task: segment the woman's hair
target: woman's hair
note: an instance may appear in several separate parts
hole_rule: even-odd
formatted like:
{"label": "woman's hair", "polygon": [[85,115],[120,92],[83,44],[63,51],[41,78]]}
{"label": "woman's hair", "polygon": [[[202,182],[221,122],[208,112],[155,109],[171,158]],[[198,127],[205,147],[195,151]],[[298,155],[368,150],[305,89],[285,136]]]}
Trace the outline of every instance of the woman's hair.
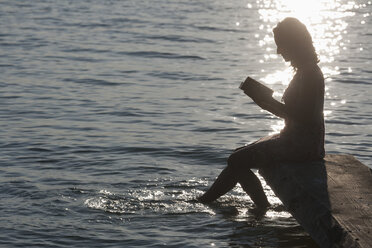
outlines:
{"label": "woman's hair", "polygon": [[319,62],[318,57],[314,48],[311,36],[306,27],[306,26],[297,19],[292,17],[286,17],[283,21],[279,22],[273,30],[274,35],[276,43],[290,52],[292,56],[291,60],[291,64],[294,68],[298,68],[299,66],[311,63],[317,64]]}

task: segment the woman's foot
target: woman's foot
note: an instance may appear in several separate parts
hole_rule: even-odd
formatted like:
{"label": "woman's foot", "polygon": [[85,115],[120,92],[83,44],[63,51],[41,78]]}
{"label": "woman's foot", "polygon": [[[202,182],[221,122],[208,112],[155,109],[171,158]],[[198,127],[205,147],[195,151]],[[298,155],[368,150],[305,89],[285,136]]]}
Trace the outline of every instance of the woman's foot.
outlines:
{"label": "woman's foot", "polygon": [[257,218],[262,217],[264,216],[270,207],[271,206],[270,203],[267,202],[267,204],[261,205],[259,205],[255,204],[255,207],[251,209],[247,210],[251,213],[254,214]]}

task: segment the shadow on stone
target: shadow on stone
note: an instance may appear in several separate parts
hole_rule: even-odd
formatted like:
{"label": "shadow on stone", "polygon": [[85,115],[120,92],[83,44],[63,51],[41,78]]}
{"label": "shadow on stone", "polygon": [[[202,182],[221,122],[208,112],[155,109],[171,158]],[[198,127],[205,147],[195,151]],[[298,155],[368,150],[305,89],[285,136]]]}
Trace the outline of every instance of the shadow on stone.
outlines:
{"label": "shadow on stone", "polygon": [[326,160],[302,163],[287,163],[272,165],[268,167],[261,169],[260,173],[289,211],[318,244],[321,247],[370,247],[367,245],[372,245],[370,238],[364,236],[371,236],[371,194],[372,178],[368,168],[362,164],[350,155],[327,155],[325,159]]}

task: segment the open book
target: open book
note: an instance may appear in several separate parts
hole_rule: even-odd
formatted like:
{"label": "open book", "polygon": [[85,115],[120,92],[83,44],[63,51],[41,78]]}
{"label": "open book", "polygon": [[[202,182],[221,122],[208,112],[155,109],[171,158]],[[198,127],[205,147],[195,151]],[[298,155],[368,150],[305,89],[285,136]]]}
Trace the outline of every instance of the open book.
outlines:
{"label": "open book", "polygon": [[246,94],[253,99],[262,98],[260,99],[271,98],[273,94],[273,90],[255,80],[249,77],[247,77],[245,81],[240,84],[239,88],[243,90],[245,94]]}

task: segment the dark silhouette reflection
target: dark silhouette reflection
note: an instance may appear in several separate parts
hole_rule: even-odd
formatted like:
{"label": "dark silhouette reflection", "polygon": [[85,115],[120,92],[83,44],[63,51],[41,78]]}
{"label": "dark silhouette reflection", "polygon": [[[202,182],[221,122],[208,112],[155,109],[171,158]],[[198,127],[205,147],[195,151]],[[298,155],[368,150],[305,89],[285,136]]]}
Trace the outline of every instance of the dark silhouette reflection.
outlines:
{"label": "dark silhouette reflection", "polygon": [[[237,223],[236,227],[234,228],[233,232],[229,237],[229,247],[245,247],[249,248],[256,247],[284,247],[282,248],[295,247],[320,248],[311,237],[304,231],[302,227],[298,225],[294,226],[283,227],[273,226],[267,226],[266,223],[261,224],[259,223]],[[246,237],[253,237],[253,239],[249,239]],[[265,238],[270,235],[269,239]]]}
{"label": "dark silhouette reflection", "polygon": [[198,199],[202,202],[207,203],[215,200],[229,191],[230,191],[238,182],[254,202],[258,209],[264,210],[270,205],[259,180],[251,170],[253,168],[262,168],[279,162],[308,161],[319,160],[324,157],[324,121],[323,114],[324,92],[324,79],[321,71],[317,64],[318,58],[312,43],[312,39],[305,25],[295,18],[286,18],[275,27],[273,31],[278,53],[283,57],[285,61],[289,61],[294,69],[295,74],[284,94],[281,103],[271,96],[256,94],[252,95],[246,92],[258,106],[285,120],[285,128],[278,134],[263,138],[247,146],[236,149],[228,159],[227,165],[207,192]]}
{"label": "dark silhouette reflection", "polygon": [[261,173],[268,182],[269,180],[275,194],[280,198],[288,210],[311,235],[314,240],[322,247],[330,247],[340,239],[342,235],[335,225],[331,213],[331,205],[328,192],[327,173],[324,159],[321,161],[317,161],[302,163],[284,163],[259,169]]}

